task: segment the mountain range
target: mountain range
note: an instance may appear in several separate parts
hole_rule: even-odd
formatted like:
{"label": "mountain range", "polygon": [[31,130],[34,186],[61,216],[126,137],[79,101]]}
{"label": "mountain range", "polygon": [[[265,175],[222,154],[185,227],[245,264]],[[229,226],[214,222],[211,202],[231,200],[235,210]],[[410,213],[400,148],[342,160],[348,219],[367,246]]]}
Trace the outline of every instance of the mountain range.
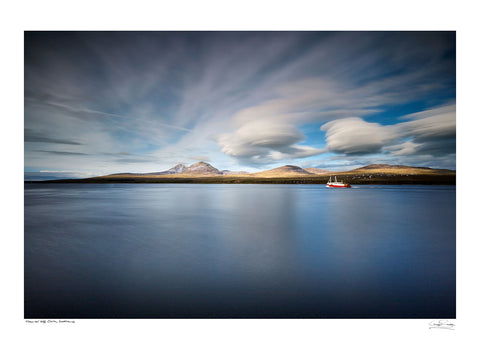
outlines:
{"label": "mountain range", "polygon": [[402,165],[373,164],[346,171],[332,171],[310,167],[305,169],[294,165],[285,165],[273,169],[251,173],[240,171],[220,170],[205,162],[202,161],[189,166],[178,164],[170,169],[158,172],[144,173],[120,173],[82,179],[68,179],[48,180],[43,182],[64,183],[204,183],[271,184],[324,184],[330,179],[338,175],[338,179],[351,184],[381,184],[456,185],[456,170],[435,169],[424,167],[414,167]]}
{"label": "mountain range", "polygon": [[310,167],[304,169],[294,165],[286,165],[269,170],[251,173],[241,171],[219,170],[207,162],[201,161],[187,167],[183,164],[179,164],[165,171],[137,174],[139,173],[129,173],[111,174],[100,178],[123,177],[179,177],[183,178],[190,177],[194,178],[199,177],[212,177],[222,176],[227,177],[231,176],[240,177],[265,178],[289,178],[340,175],[396,175],[450,175],[455,174],[455,170],[439,169],[435,169],[424,167],[414,167],[402,165],[373,164],[347,171],[332,171]]}

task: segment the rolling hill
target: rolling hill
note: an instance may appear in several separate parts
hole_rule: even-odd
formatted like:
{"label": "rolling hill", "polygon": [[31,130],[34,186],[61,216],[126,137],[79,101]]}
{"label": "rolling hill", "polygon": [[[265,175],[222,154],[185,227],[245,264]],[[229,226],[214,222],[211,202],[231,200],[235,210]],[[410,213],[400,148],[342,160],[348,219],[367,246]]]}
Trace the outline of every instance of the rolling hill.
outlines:
{"label": "rolling hill", "polygon": [[378,174],[413,175],[424,175],[455,174],[455,171],[451,170],[443,169],[434,169],[426,167],[416,167],[400,165],[377,164],[370,165],[354,169],[353,170],[340,172],[340,173],[345,174],[356,174],[360,173],[373,174]]}
{"label": "rolling hill", "polygon": [[240,171],[219,170],[208,163],[202,161],[189,166],[179,164],[166,171],[138,174],[140,173],[120,173],[84,179],[75,179],[53,180],[49,182],[113,182],[140,183],[144,182],[163,183],[173,182],[182,183],[286,183],[325,184],[330,176],[338,176],[340,180],[353,184],[456,184],[456,171],[445,169],[435,169],[423,167],[414,167],[401,165],[373,164],[347,171],[332,171],[315,168],[304,169],[294,165],[286,165],[269,170],[252,173],[248,173]]}
{"label": "rolling hill", "polygon": [[302,168],[297,166],[291,165],[286,165],[273,169],[259,172],[250,174],[253,177],[264,177],[268,178],[273,177],[287,177],[306,176],[310,176],[314,173],[309,172]]}

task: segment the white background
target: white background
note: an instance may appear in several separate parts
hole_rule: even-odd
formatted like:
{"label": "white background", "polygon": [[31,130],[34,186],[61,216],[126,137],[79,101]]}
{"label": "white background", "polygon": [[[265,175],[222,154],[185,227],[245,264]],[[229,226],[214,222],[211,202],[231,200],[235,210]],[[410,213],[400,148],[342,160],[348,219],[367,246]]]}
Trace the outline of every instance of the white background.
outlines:
{"label": "white background", "polygon": [[[478,12],[470,1],[327,1],[220,1],[90,1],[42,1],[3,2],[1,14],[1,134],[1,177],[2,181],[1,246],[1,339],[0,356],[5,359],[105,359],[124,358],[137,359],[154,358],[177,359],[314,359],[431,359],[476,358],[480,352],[475,342],[480,331],[476,324],[479,320],[478,271],[479,256],[478,215],[478,143],[479,47]],[[158,320],[77,320],[75,324],[29,324],[23,318],[23,34],[26,30],[457,30],[457,317],[455,330],[429,330],[427,319],[415,320]]]}

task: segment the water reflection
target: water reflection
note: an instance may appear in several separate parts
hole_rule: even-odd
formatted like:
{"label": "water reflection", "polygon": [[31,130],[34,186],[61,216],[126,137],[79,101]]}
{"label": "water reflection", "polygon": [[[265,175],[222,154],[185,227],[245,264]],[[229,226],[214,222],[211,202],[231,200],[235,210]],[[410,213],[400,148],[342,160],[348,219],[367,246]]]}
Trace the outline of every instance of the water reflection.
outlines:
{"label": "water reflection", "polygon": [[369,187],[337,191],[318,186],[278,185],[60,185],[25,185],[25,311],[27,317],[140,317],[455,317],[455,187]]}

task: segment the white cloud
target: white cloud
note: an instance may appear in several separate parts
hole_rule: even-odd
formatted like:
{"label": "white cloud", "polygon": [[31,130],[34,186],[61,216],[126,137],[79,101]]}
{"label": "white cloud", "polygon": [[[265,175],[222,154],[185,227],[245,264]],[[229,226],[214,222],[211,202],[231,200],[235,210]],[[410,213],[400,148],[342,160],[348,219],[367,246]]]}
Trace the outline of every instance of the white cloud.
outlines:
{"label": "white cloud", "polygon": [[300,145],[291,145],[288,149],[284,149],[284,152],[272,151],[269,156],[273,160],[294,159],[303,158],[321,154],[325,153],[327,149],[320,149],[308,146]]}
{"label": "white cloud", "polygon": [[371,123],[359,118],[349,118],[330,121],[322,126],[321,130],[326,131],[327,150],[337,153],[350,154],[370,154],[383,152],[396,156],[404,156],[425,153],[433,155],[442,155],[454,152],[454,140],[456,132],[456,122],[455,105],[449,105],[405,116],[412,120],[392,125],[382,125],[378,123]]}
{"label": "white cloud", "polygon": [[358,118],[347,118],[332,121],[325,124],[320,129],[326,132],[326,138],[328,150],[339,153],[351,154],[372,153],[380,151],[382,147],[390,143],[396,139],[397,135],[393,126],[385,126],[375,123],[370,123]]}
{"label": "white cloud", "polygon": [[416,119],[406,122],[397,124],[396,127],[400,133],[404,133],[404,136],[409,136],[421,139],[445,137],[453,137],[456,133],[456,105],[450,105],[441,107],[409,115],[407,118],[411,118]]}
{"label": "white cloud", "polygon": [[234,134],[222,134],[217,137],[217,141],[223,153],[236,157],[243,157],[266,156],[273,150],[280,154],[291,146],[304,139],[303,135],[294,125],[279,121],[269,120],[257,120],[248,122],[240,126]]}
{"label": "white cloud", "polygon": [[421,146],[421,145],[410,140],[409,140],[402,143],[384,147],[384,151],[394,156],[407,156],[416,154],[416,153]]}

